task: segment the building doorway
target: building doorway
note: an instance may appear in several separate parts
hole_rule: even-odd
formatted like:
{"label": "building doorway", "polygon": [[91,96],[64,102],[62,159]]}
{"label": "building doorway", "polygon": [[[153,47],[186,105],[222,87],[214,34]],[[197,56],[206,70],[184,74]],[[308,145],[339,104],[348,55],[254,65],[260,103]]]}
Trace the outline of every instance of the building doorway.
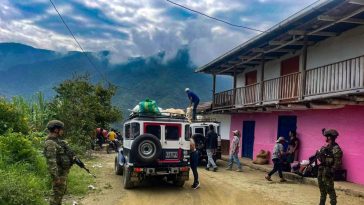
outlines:
{"label": "building doorway", "polygon": [[242,144],[242,157],[253,159],[254,138],[255,136],[255,121],[243,121],[243,125]]}
{"label": "building doorway", "polygon": [[296,56],[282,61],[281,64],[281,70],[280,87],[279,99],[284,101],[297,99],[299,96],[299,92],[298,94],[299,88],[298,89],[299,83],[299,73],[298,75],[299,69],[299,65],[300,57]]}
{"label": "building doorway", "polygon": [[[278,123],[278,130],[277,137],[283,136],[288,142],[290,141],[289,132],[292,131],[296,131],[297,129],[297,116],[279,116]],[[284,146],[286,150],[289,144],[287,143],[286,142]]]}

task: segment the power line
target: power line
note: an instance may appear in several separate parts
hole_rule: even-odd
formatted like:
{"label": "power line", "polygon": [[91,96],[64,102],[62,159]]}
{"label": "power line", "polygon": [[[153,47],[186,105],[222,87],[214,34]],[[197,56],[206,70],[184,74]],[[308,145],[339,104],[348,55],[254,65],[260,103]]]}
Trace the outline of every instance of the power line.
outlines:
{"label": "power line", "polygon": [[95,64],[93,63],[91,59],[84,50],[83,48],[71,30],[67,24],[58,10],[52,0],[49,0],[52,5],[53,6],[55,10],[58,14],[61,20],[73,38],[78,46],[81,50],[82,52],[85,56],[88,61],[96,71],[100,74],[103,79],[104,80],[110,84],[111,84],[107,79],[104,74],[100,71],[99,70]]}
{"label": "power line", "polygon": [[213,17],[201,12],[187,7],[180,4],[174,2],[170,0],[165,0],[168,2],[182,8],[193,12],[204,16],[211,19],[227,24],[231,26],[237,27],[245,29],[259,32],[264,33],[267,31],[264,31],[257,29],[245,26],[234,24],[221,19],[219,19],[215,17]]}

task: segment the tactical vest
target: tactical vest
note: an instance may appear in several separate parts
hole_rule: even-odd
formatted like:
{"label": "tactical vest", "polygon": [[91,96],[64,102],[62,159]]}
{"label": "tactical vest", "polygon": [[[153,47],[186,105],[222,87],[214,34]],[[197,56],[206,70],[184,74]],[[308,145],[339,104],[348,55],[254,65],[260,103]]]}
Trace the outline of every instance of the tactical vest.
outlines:
{"label": "tactical vest", "polygon": [[332,148],[324,147],[320,149],[320,153],[319,158],[320,161],[322,166],[325,166],[330,167],[334,165],[334,156],[332,150]]}
{"label": "tactical vest", "polygon": [[67,170],[71,168],[73,164],[73,156],[70,155],[68,145],[67,147],[66,143],[61,140],[57,139],[48,138],[48,140],[50,140],[54,141],[57,145],[56,155],[57,165],[61,167],[63,169]]}
{"label": "tactical vest", "polygon": [[321,164],[321,166],[330,167],[334,167],[336,168],[341,166],[342,162],[342,152],[340,148],[337,144],[332,145],[334,146],[327,147],[323,147],[320,149],[320,153],[318,159],[320,160]]}

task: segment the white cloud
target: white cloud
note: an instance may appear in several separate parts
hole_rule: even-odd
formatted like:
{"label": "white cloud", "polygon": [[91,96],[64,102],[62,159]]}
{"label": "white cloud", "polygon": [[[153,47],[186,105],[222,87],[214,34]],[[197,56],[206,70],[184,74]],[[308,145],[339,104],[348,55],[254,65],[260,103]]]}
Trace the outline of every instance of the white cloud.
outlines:
{"label": "white cloud", "polygon": [[[67,3],[59,1],[55,2],[60,12],[66,17],[78,22],[79,27],[71,28],[76,34],[79,28],[89,29],[88,35],[78,34],[77,37],[84,49],[93,51],[108,50],[112,52],[111,58],[113,62],[120,62],[132,56],[149,56],[161,51],[166,51],[167,58],[175,55],[176,51],[184,45],[188,45],[193,62],[198,65],[207,63],[227,51],[242,43],[258,33],[233,27],[193,14],[194,18],[182,19],[175,18],[174,14],[165,12],[169,9],[181,9],[163,0],[73,0]],[[0,6],[0,42],[19,42],[42,48],[50,49],[58,51],[73,50],[79,50],[72,38],[67,33],[67,29],[60,33],[37,23],[41,20],[52,18],[59,18],[51,6],[38,15],[24,16],[21,9],[17,8],[8,0],[4,0]],[[281,6],[286,11],[275,14],[278,19],[282,19],[315,0],[308,0],[297,1],[285,0],[174,0],[178,3],[213,16],[226,16],[226,20],[230,20],[262,30],[267,29],[277,22],[270,18],[265,18],[267,14],[259,7],[274,5]],[[90,16],[78,11],[73,1],[90,9],[100,12],[101,17],[94,13]],[[57,30],[66,29],[59,19]],[[31,0],[33,2],[50,3],[46,0]],[[120,32],[125,33],[128,37],[120,37]],[[99,22],[106,18],[109,22]],[[99,29],[98,34],[94,29]],[[98,17],[98,21],[93,20]]]}

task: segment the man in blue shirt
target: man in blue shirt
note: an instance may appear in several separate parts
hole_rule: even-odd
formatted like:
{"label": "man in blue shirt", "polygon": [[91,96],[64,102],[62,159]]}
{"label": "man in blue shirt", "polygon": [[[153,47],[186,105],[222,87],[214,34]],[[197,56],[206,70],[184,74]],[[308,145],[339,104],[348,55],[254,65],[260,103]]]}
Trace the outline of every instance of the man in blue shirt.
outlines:
{"label": "man in blue shirt", "polygon": [[190,108],[193,104],[193,107],[192,120],[196,120],[196,110],[200,100],[199,97],[188,88],[186,88],[185,91],[187,94],[190,101]]}

